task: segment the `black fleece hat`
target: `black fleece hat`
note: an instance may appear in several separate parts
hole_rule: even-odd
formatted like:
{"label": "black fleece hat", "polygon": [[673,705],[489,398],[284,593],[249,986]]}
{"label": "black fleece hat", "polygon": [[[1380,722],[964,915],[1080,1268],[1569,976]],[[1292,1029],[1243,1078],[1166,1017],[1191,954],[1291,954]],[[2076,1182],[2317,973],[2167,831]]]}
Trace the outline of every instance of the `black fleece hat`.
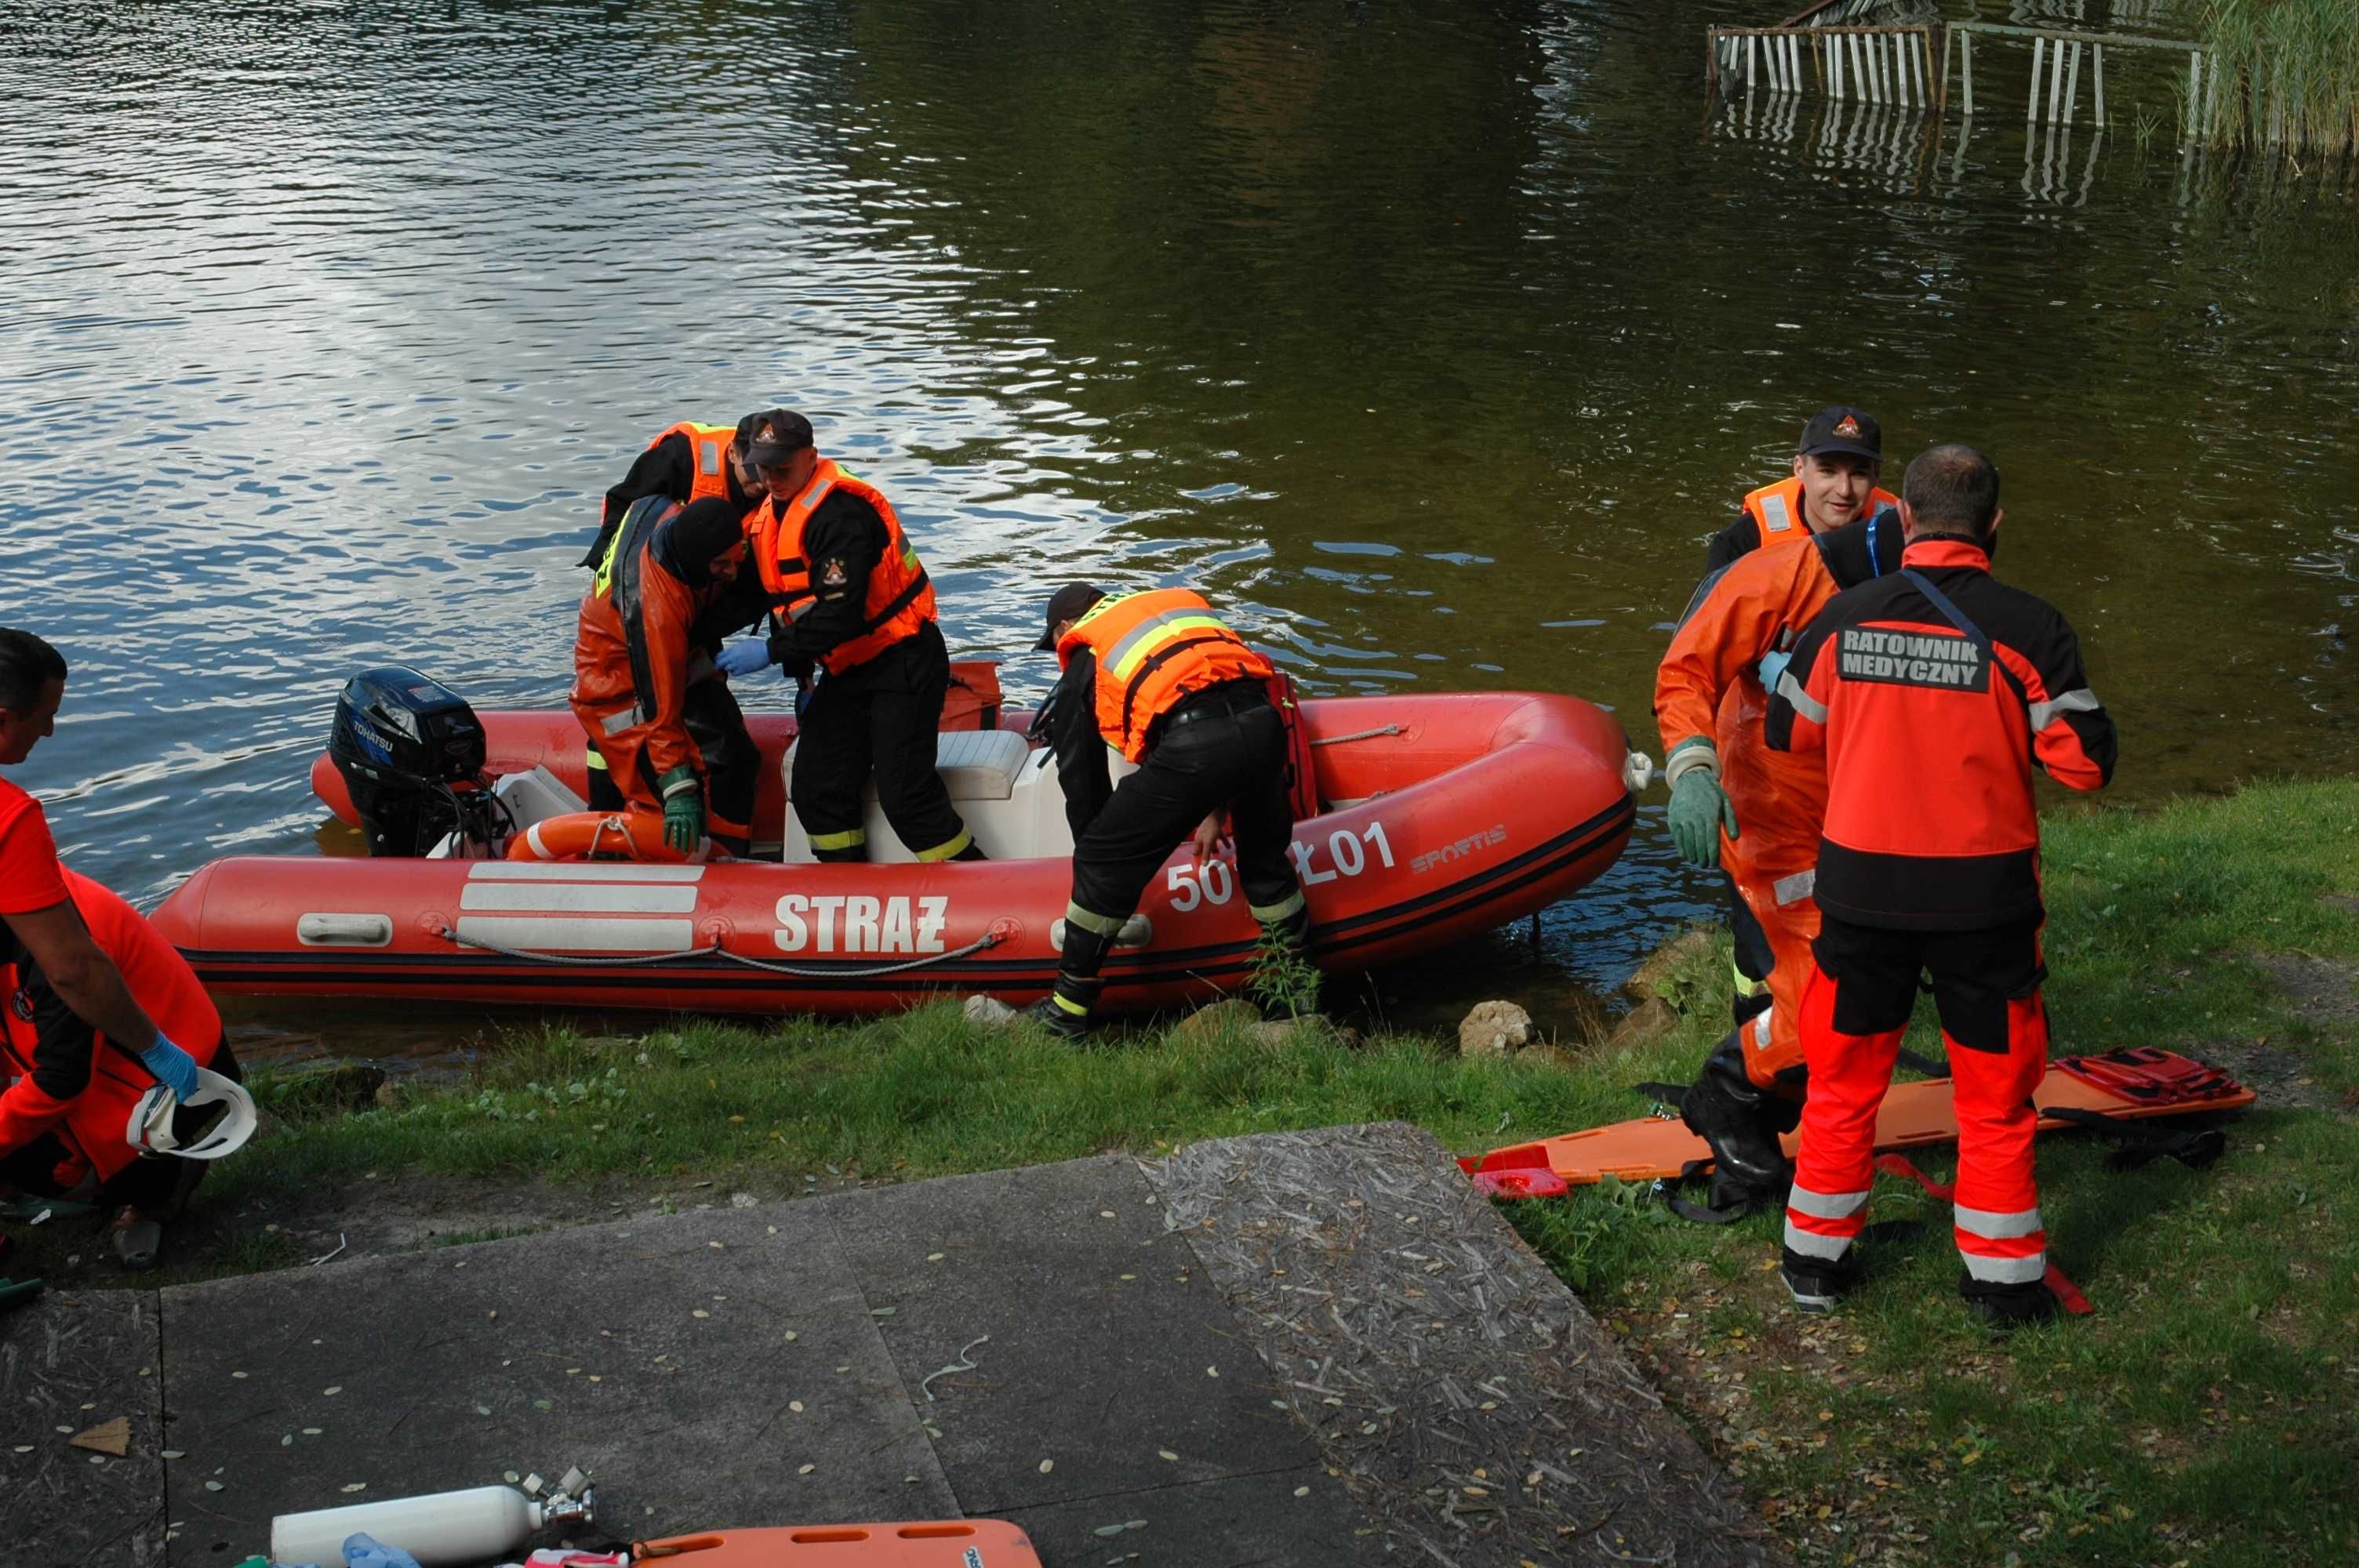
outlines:
{"label": "black fleece hat", "polygon": [[1089,583],[1071,583],[1057,589],[1049,601],[1043,636],[1034,646],[1035,651],[1052,651],[1057,644],[1056,629],[1062,622],[1079,619],[1106,595],[1103,589]]}

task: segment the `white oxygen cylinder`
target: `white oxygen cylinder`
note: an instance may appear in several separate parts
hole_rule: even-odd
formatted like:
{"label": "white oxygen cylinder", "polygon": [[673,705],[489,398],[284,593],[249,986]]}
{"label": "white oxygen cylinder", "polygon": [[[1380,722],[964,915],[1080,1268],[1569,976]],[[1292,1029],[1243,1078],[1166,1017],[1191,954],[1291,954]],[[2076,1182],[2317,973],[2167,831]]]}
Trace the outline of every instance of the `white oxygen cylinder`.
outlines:
{"label": "white oxygen cylinder", "polygon": [[425,1568],[462,1568],[512,1555],[536,1531],[552,1523],[590,1519],[590,1501],[560,1497],[541,1503],[507,1486],[487,1486],[463,1490],[360,1504],[277,1517],[272,1525],[270,1558],[275,1564],[342,1568],[344,1540],[362,1531],[384,1544],[406,1549]]}

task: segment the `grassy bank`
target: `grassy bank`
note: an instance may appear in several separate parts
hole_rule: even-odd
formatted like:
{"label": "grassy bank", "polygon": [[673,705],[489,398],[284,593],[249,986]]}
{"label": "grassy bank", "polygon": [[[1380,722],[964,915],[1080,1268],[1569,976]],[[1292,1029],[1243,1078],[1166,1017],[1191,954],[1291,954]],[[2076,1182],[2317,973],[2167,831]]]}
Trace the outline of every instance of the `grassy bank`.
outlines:
{"label": "grassy bank", "polygon": [[[2359,1546],[2349,1487],[2359,1451],[2359,1234],[2348,1174],[2358,1164],[2359,784],[2269,785],[2150,814],[2090,813],[2049,825],[2051,1006],[2060,1052],[2158,1044],[2211,1058],[2263,1087],[2263,1105],[2232,1128],[2229,1155],[2210,1172],[2107,1173],[2102,1148],[2074,1138],[2042,1142],[2043,1204],[2057,1259],[2097,1303],[2098,1314],[1995,1345],[1969,1329],[1956,1301],[1946,1213],[1898,1183],[1879,1186],[1875,1217],[1926,1219],[1923,1232],[1887,1249],[1861,1301],[1832,1321],[1795,1317],[1774,1280],[1775,1220],[1690,1227],[1627,1187],[1510,1209],[1513,1221],[1629,1345],[1807,1562],[2230,1563],[2347,1560]],[[529,1194],[488,1229],[540,1224],[537,1198],[573,1191],[634,1208],[997,1167],[1262,1130],[1401,1117],[1462,1151],[1640,1113],[1630,1082],[1688,1075],[1725,1019],[1725,946],[1696,951],[1668,985],[1685,1011],[1675,1030],[1641,1046],[1473,1063],[1429,1040],[1393,1036],[1355,1047],[1321,1034],[1271,1047],[1238,1029],[1138,1033],[1080,1051],[1030,1033],[976,1030],[948,1005],[855,1027],[671,1025],[635,1038],[520,1033],[462,1082],[406,1087],[391,1106],[349,1115],[299,1080],[265,1082],[280,1125],[206,1189],[216,1214],[360,1211],[394,1182]],[[290,1261],[297,1247],[247,1227],[219,1233],[193,1264],[204,1271]]]}

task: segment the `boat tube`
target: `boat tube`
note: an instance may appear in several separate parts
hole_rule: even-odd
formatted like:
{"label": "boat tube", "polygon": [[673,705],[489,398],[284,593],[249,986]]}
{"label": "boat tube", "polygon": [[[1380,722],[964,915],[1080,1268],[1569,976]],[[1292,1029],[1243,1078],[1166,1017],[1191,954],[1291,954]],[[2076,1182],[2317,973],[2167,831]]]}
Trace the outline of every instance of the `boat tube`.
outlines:
{"label": "boat tube", "polygon": [[[566,711],[484,712],[479,777],[495,797],[489,811],[465,797],[434,822],[459,824],[430,853],[350,857],[234,856],[202,867],[151,918],[217,993],[765,1013],[865,1014],[899,1009],[940,992],[984,993],[1020,1005],[1052,985],[1070,889],[1071,844],[1052,755],[1023,734],[1029,714],[992,709],[973,728],[942,733],[937,761],[960,812],[990,860],[917,864],[870,798],[867,863],[815,863],[785,799],[795,724],[787,714],[748,716],[765,766],[755,821],[771,825],[780,859],[670,863],[632,859],[513,860],[484,822],[511,837],[585,809],[584,736]],[[1504,693],[1304,700],[1320,811],[1298,822],[1290,850],[1316,925],[1315,957],[1323,968],[1357,969],[1437,949],[1536,912],[1594,881],[1624,849],[1648,766],[1607,712],[1571,696]],[[1105,971],[1109,1011],[1201,1003],[1245,984],[1260,935],[1226,860],[1199,865],[1183,844],[1150,886]],[[346,821],[359,821],[344,773],[325,755],[313,766],[314,789]]]}

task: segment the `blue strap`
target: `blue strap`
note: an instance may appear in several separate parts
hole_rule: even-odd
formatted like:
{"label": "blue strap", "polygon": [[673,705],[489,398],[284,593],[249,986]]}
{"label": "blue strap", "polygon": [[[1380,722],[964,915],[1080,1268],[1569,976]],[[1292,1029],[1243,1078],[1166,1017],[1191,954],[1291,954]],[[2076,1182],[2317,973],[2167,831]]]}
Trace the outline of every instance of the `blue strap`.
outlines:
{"label": "blue strap", "polygon": [[1872,578],[1881,578],[1880,560],[1877,552],[1877,530],[1882,518],[1890,509],[1886,508],[1876,511],[1869,519],[1867,528],[1867,542]]}

